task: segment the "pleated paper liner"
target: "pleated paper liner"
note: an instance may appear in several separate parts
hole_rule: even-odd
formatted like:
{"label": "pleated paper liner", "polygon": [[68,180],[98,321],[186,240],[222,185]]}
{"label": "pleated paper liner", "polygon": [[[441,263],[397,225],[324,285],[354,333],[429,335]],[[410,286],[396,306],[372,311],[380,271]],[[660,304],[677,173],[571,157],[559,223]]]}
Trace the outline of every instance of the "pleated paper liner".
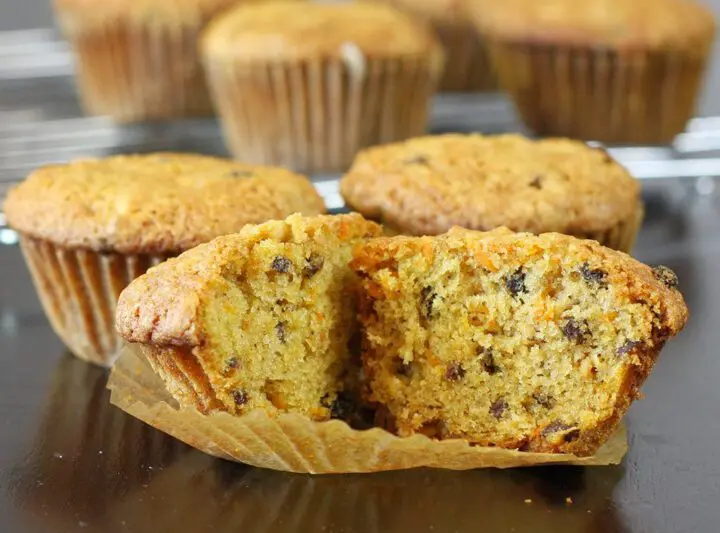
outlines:
{"label": "pleated paper liner", "polygon": [[635,213],[626,219],[621,221],[613,227],[606,231],[590,233],[580,236],[590,239],[595,240],[604,246],[630,254],[633,248],[644,218],[644,205],[640,202]]}
{"label": "pleated paper liner", "polygon": [[176,25],[107,20],[87,28],[66,25],[65,33],[76,55],[79,91],[82,104],[88,114],[107,115],[119,122],[158,120],[197,116],[210,116],[214,114],[202,67],[198,57],[197,40],[203,25],[203,20]]}
{"label": "pleated paper liner", "polygon": [[434,26],[445,52],[446,61],[444,71],[439,88],[440,92],[490,92],[499,90],[497,80],[487,47],[475,28],[469,24],[442,22],[436,22]]}
{"label": "pleated paper liner", "polygon": [[414,59],[380,60],[365,58],[360,50],[348,44],[344,59],[324,59],[290,62],[240,64],[206,57],[206,65],[213,98],[220,115],[227,144],[236,158],[250,163],[278,165],[307,172],[339,171],[348,168],[358,150],[369,146],[397,141],[425,133],[428,127],[429,111],[442,65],[432,65],[430,58]]}
{"label": "pleated paper liner", "polygon": [[206,416],[191,408],[180,407],[166,390],[161,380],[154,374],[138,346],[130,345],[125,347],[112,372],[108,386],[111,390],[111,402],[128,413],[194,447],[216,457],[274,470],[319,474],[334,473],[360,473],[426,467],[460,470],[491,467],[504,468],[551,464],[596,465],[618,464],[627,450],[626,432],[622,427],[593,457],[579,458],[572,455],[531,453],[497,448],[473,446],[462,440],[435,441],[421,435],[402,439],[378,428],[362,431],[352,429],[342,421],[314,422],[297,414],[285,414],[272,418],[259,409],[239,418],[220,411]]}
{"label": "pleated paper liner", "polygon": [[165,256],[143,255],[126,255],[111,253],[100,253],[89,250],[65,248],[46,241],[20,235],[20,244],[34,284],[46,314],[55,332],[75,355],[89,362],[103,366],[111,366],[118,354],[120,339],[115,332],[115,309],[120,292],[134,279],[140,276],[149,268],[165,260]]}
{"label": "pleated paper liner", "polygon": [[513,100],[523,121],[539,136],[560,136],[622,144],[632,143],[657,144],[667,143],[684,130],[694,112],[709,53],[709,43],[700,45],[693,53],[666,51],[632,51],[622,52],[610,49],[544,46],[532,43],[509,43],[492,41],[489,46],[502,88]]}

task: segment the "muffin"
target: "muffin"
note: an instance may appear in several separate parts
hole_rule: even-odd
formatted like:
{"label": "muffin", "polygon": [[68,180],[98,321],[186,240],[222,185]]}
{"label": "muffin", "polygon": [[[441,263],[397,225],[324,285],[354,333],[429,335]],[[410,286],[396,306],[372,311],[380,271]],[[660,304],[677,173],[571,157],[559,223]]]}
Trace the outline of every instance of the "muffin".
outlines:
{"label": "muffin", "polygon": [[445,69],[439,85],[440,92],[464,92],[493,91],[497,90],[497,84],[488,53],[480,35],[465,13],[464,4],[461,0],[383,0],[394,6],[432,24],[445,51]]}
{"label": "muffin", "polygon": [[683,130],[693,114],[715,34],[715,21],[709,10],[689,0],[587,0],[580,9],[575,0],[471,0],[473,17],[488,43],[501,85],[514,101],[523,121],[540,136],[556,135],[614,143],[668,143]]}
{"label": "muffin", "polygon": [[197,51],[197,41],[200,31],[210,18],[242,0],[188,0],[180,2],[172,0],[105,0],[101,2],[90,0],[53,0],[59,26],[75,51],[80,95],[84,109],[90,114],[107,115],[118,121],[126,122],[203,115],[211,115],[213,111]]}
{"label": "muffin", "polygon": [[352,373],[351,346],[357,326],[355,298],[357,279],[348,266],[353,247],[364,239],[381,235],[381,227],[356,215],[307,217],[292,215],[286,220],[245,227],[240,233],[217,238],[155,268],[130,284],[120,297],[117,309],[117,330],[125,340],[139,344],[155,372],[165,381],[166,388],[182,406],[191,406],[202,412],[223,411],[239,415],[258,409],[274,414],[293,412],[317,421],[345,417],[352,407],[352,389],[358,375]]}
{"label": "muffin", "polygon": [[444,135],[418,138],[401,143],[371,148],[359,154],[349,171],[341,180],[341,192],[347,204],[367,217],[381,221],[397,233],[415,235],[438,235],[455,226],[478,230],[488,230],[503,226],[515,230],[535,233],[558,232],[596,240],[607,246],[624,251],[631,251],[643,214],[639,183],[603,150],[591,148],[582,143],[564,139],[530,140],[517,135],[484,136],[480,135]]}
{"label": "muffin", "polygon": [[375,239],[358,249],[351,264],[362,280],[360,316],[364,334],[363,361],[370,399],[381,407],[385,426],[404,436],[420,433],[439,439],[463,439],[479,445],[589,457],[610,436],[647,377],[665,341],[677,334],[687,321],[687,310],[673,273],[665,267],[651,269],[623,253],[608,249],[593,242],[559,234],[534,235],[501,229],[486,233],[458,229],[437,237],[399,237]]}
{"label": "muffin", "polygon": [[221,118],[227,142],[234,155],[245,161],[277,164],[307,171],[345,170],[361,147],[417,136],[426,130],[430,105],[443,65],[441,48],[429,27],[388,6],[371,3],[303,3],[271,2],[252,6],[240,6],[214,21],[205,32],[201,46],[212,94]]}
{"label": "muffin", "polygon": [[100,160],[88,160],[42,168],[9,192],[4,207],[9,225],[18,231],[23,252],[44,308],[55,331],[74,354],[96,364],[111,365],[120,346],[114,330],[114,311],[119,294],[128,283],[153,265],[217,236],[237,231],[246,224],[284,217],[297,211],[310,215],[324,212],[324,203],[307,178],[279,168],[259,167],[205,156],[170,154],[118,156]]}

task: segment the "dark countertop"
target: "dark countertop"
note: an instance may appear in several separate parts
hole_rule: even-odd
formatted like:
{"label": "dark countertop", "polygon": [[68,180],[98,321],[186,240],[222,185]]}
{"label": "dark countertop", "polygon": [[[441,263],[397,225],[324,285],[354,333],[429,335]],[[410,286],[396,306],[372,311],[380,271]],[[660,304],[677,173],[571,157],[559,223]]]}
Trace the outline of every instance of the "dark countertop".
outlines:
{"label": "dark countertop", "polygon": [[509,531],[539,533],[720,532],[720,387],[716,386],[720,371],[720,285],[716,279],[720,257],[720,198],[719,194],[699,195],[689,186],[666,180],[663,185],[646,183],[648,214],[636,255],[647,262],[666,264],[677,271],[692,314],[687,330],[667,346],[643,390],[647,399],[636,403],[629,414],[630,450],[622,465],[590,468],[564,467],[459,472],[423,470],[367,475],[315,477],[271,472],[213,459],[187,447],[129,417],[108,403],[105,372],[72,358],[53,334],[40,308],[18,249],[0,245],[0,357],[2,361],[0,388],[0,531],[11,533],[119,532],[140,533],[194,533],[204,531],[450,532]]}

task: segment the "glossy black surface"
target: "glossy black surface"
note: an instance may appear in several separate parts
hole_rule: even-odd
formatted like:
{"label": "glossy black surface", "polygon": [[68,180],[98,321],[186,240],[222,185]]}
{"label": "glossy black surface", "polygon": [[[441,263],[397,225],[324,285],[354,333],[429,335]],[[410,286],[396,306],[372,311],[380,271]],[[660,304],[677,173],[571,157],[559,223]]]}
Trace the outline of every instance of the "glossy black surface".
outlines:
{"label": "glossy black surface", "polygon": [[587,468],[553,467],[504,471],[492,470],[461,472],[422,470],[369,475],[311,477],[260,470],[207,457],[140,423],[108,404],[105,371],[86,365],[67,354],[46,323],[17,247],[0,247],[0,533],[116,532],[153,533],[322,531],[331,532],[473,532],[482,531],[551,532],[720,532],[720,356],[720,195],[698,196],[690,186],[668,181],[663,185],[647,185],[648,216],[636,254],[648,262],[665,264],[676,270],[693,315],[686,331],[666,348],[644,389],[646,399],[633,405],[629,419],[631,450],[621,466]]}

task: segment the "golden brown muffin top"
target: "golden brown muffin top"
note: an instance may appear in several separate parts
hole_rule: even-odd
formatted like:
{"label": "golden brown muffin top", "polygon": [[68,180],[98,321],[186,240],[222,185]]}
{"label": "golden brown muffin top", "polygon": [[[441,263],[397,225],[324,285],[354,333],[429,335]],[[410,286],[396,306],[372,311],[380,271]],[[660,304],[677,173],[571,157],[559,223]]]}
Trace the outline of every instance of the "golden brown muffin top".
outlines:
{"label": "golden brown muffin top", "polygon": [[64,165],[47,166],[36,171],[22,183],[10,190],[4,208],[9,224],[21,233],[68,247],[120,253],[176,253],[225,234],[239,231],[244,225],[282,218],[296,212],[313,215],[325,212],[323,201],[307,178],[280,168],[255,166],[213,157],[185,154],[160,153],[149,155],[116,156],[98,160],[83,160]]}
{"label": "golden brown muffin top", "polygon": [[601,45],[627,49],[640,48],[693,48],[697,43],[711,40],[715,30],[714,18],[710,10],[691,0],[588,0],[580,2],[572,0],[469,0],[469,8],[477,24],[484,32],[508,41],[597,46]]}
{"label": "golden brown muffin top", "polygon": [[405,11],[412,13],[417,16],[426,17],[433,21],[456,22],[467,20],[465,5],[467,3],[463,0],[384,0],[385,2]]}
{"label": "golden brown muffin top", "polygon": [[327,57],[345,59],[351,64],[362,61],[364,56],[372,58],[401,57],[437,57],[438,63],[442,56],[441,48],[429,27],[387,5],[375,3],[303,3],[272,2],[261,5],[240,6],[213,21],[206,31],[202,42],[205,55],[216,60],[276,60],[311,59]]}
{"label": "golden brown muffin top", "polygon": [[[256,246],[262,246],[263,241],[302,243],[310,241],[347,242],[364,238],[376,237],[382,234],[381,227],[357,214],[308,217],[293,215],[282,221],[272,221],[258,225],[248,226],[236,234],[222,236],[158,265],[136,279],[120,295],[116,314],[116,327],[119,334],[128,341],[155,345],[196,346],[203,342],[206,334],[200,311],[212,294],[216,294],[215,288],[226,276],[244,269],[264,270],[268,265],[249,264],[250,250]],[[327,234],[335,235],[336,239],[328,241]],[[329,247],[328,254],[337,252]]]}
{"label": "golden brown muffin top", "polygon": [[454,134],[416,138],[405,142],[370,148],[360,153],[341,182],[341,192],[347,203],[367,217],[380,220],[402,232],[410,234],[440,234],[455,225],[477,230],[506,226],[514,230],[538,233],[552,231],[577,234],[604,231],[634,216],[640,206],[640,187],[638,182],[603,150],[591,148],[580,142],[564,139],[531,140],[518,135],[483,136]]}

